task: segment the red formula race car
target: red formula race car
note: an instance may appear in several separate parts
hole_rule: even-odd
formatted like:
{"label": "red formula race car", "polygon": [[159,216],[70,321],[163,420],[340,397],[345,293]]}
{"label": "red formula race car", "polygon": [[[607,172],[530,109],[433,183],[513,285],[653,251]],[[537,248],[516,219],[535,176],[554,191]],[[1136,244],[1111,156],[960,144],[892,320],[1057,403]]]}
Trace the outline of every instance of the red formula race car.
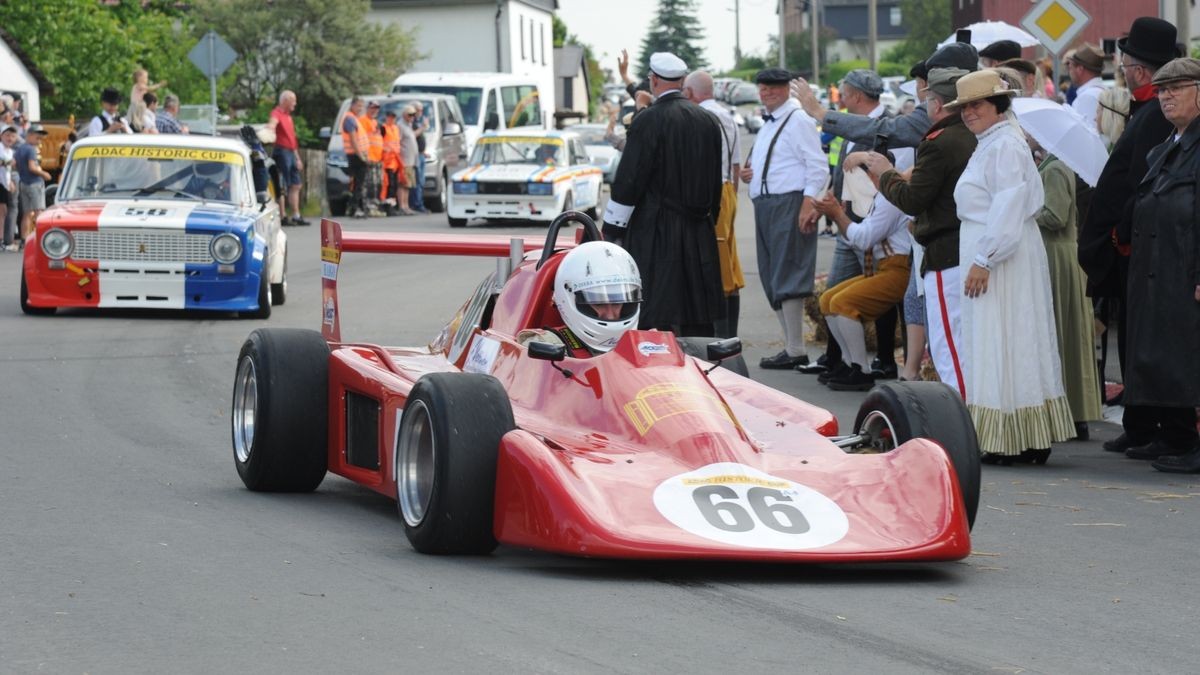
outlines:
{"label": "red formula race car", "polygon": [[[543,246],[495,235],[344,233],[334,221],[323,220],[323,331],[260,329],[250,334],[239,354],[233,397],[233,447],[237,470],[248,489],[260,491],[312,491],[330,471],[397,500],[407,539],[424,553],[488,553],[501,544],[580,556],[637,559],[707,559],[812,562],[941,561],[966,557],[980,489],[979,452],[966,407],[951,389],[937,383],[890,383],[870,391],[850,435],[840,437],[833,414],[746,378],[738,340],[677,339],[668,332],[628,330],[608,353],[575,359],[559,344],[517,341],[519,331],[562,324],[551,298],[556,269],[566,253],[556,249],[561,225],[578,220],[587,239],[601,238],[593,222],[571,211],[552,223]],[[340,337],[336,279],[345,255],[358,252],[494,256],[498,265],[428,347],[391,347],[345,342]]]}

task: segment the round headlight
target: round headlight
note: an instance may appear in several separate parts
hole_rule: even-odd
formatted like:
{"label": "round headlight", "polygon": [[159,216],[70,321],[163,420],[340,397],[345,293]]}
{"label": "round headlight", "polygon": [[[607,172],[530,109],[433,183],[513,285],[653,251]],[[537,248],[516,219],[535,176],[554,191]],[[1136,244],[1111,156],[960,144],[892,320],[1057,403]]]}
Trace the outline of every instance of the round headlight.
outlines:
{"label": "round headlight", "polygon": [[232,264],[240,258],[242,251],[242,246],[239,238],[232,234],[228,233],[224,233],[214,238],[210,245],[210,251],[214,259],[221,264]]}
{"label": "round headlight", "polygon": [[73,238],[65,231],[61,229],[56,228],[48,230],[42,237],[40,244],[43,252],[46,256],[54,260],[62,260],[70,255],[74,246]]}

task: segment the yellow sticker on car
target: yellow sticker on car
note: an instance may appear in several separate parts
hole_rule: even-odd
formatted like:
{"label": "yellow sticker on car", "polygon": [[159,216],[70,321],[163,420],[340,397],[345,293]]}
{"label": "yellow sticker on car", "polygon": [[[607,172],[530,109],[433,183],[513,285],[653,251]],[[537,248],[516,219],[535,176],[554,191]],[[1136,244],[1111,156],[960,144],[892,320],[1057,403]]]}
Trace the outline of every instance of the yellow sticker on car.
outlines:
{"label": "yellow sticker on car", "polygon": [[106,158],[110,157],[170,160],[183,160],[213,162],[218,162],[236,165],[244,165],[244,160],[241,154],[232,151],[208,149],[146,146],[89,146],[76,149],[73,155],[76,159],[89,158]]}

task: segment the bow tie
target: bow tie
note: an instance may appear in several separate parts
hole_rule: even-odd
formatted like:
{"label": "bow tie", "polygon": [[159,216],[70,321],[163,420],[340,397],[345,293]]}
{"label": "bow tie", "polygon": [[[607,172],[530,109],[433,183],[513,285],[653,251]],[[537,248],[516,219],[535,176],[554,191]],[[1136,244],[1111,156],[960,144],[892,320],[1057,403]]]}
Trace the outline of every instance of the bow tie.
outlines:
{"label": "bow tie", "polygon": [[764,122],[770,122],[776,119],[771,113],[765,113],[761,115]]}

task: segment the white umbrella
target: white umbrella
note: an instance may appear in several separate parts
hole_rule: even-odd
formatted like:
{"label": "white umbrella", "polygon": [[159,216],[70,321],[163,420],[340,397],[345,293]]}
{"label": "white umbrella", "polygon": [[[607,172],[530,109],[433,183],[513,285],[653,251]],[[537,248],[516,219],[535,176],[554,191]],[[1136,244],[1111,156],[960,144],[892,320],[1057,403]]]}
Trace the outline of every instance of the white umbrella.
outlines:
{"label": "white umbrella", "polygon": [[[995,42],[1003,40],[1011,40],[1023,47],[1036,46],[1040,44],[1039,40],[1029,33],[1020,28],[1001,21],[985,21],[972,24],[963,29],[971,31],[971,44],[977,48],[981,49]],[[955,42],[957,33],[951,35],[938,45],[940,47]]]}
{"label": "white umbrella", "polygon": [[1021,127],[1047,151],[1060,159],[1088,184],[1094,187],[1108,158],[1108,154],[1104,141],[1074,110],[1049,100],[1033,98],[1015,98],[1012,103],[1012,108]]}

